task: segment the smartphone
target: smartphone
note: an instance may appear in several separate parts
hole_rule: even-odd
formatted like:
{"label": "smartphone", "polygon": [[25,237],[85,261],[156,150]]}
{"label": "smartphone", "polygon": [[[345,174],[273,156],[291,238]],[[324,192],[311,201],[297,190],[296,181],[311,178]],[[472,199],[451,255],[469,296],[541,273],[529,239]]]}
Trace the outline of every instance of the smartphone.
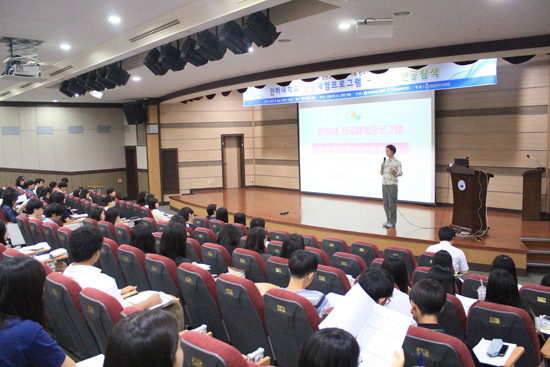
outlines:
{"label": "smartphone", "polygon": [[508,348],[508,345],[503,345],[498,354],[499,357],[501,357],[505,355]]}

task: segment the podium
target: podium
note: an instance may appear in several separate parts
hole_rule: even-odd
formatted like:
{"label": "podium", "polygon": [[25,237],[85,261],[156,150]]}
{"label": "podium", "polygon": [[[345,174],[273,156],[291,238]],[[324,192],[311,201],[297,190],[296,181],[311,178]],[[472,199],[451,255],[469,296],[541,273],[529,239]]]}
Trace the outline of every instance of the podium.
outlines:
{"label": "podium", "polygon": [[542,175],[546,169],[542,167],[537,169],[525,171],[523,175],[523,190],[522,213],[522,220],[529,221],[541,221],[541,187]]}
{"label": "podium", "polygon": [[486,204],[487,189],[489,181],[494,175],[465,167],[455,165],[446,169],[451,174],[451,178],[453,191],[453,218],[451,227],[473,233],[487,229]]}

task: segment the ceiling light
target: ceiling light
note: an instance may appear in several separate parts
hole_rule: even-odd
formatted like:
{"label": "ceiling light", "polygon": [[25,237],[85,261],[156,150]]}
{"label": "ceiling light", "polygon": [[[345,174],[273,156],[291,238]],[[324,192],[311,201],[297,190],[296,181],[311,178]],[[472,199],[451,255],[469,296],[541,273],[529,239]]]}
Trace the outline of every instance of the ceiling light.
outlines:
{"label": "ceiling light", "polygon": [[58,100],[54,100],[51,102],[58,102]]}
{"label": "ceiling light", "polygon": [[101,99],[103,95],[103,93],[98,91],[96,91],[94,90],[90,92],[90,95],[96,98]]}
{"label": "ceiling light", "polygon": [[141,77],[137,76],[132,77],[132,80],[135,81],[140,81],[141,79]]}
{"label": "ceiling light", "polygon": [[180,55],[182,59],[188,62],[197,67],[206,64],[209,60],[194,50],[196,43],[194,39],[188,37],[184,42],[181,48],[181,53]]}
{"label": "ceiling light", "polygon": [[71,47],[69,44],[64,44],[60,45],[60,48],[64,50],[68,50],[72,48]]}
{"label": "ceiling light", "polygon": [[243,54],[251,51],[251,45],[252,41],[247,38],[244,33],[240,26],[234,21],[230,21],[224,25],[220,33],[219,40],[223,45],[231,50],[235,54]]}
{"label": "ceiling light", "polygon": [[407,11],[401,11],[399,12],[392,13],[394,14],[392,15],[398,17],[403,16],[407,16],[412,14],[411,12]]}
{"label": "ceiling light", "polygon": [[109,22],[113,23],[114,24],[120,23],[121,20],[120,17],[116,16],[112,16],[108,18]]}
{"label": "ceiling light", "polygon": [[79,97],[80,95],[79,94],[75,94],[74,97]]}
{"label": "ceiling light", "polygon": [[342,23],[339,25],[339,29],[345,30],[350,28],[351,27],[349,23]]}
{"label": "ceiling light", "polygon": [[254,50],[251,46],[248,50],[248,52],[253,52]]}
{"label": "ceiling light", "polygon": [[204,57],[211,61],[216,61],[222,59],[225,54],[227,50],[226,46],[219,42],[217,37],[209,31],[207,30],[199,33],[197,42],[195,46],[195,51],[202,55]]}
{"label": "ceiling light", "polygon": [[250,15],[247,20],[244,28],[243,26],[243,30],[247,38],[251,40],[259,47],[267,47],[273,44],[280,34],[281,33],[277,31],[276,27],[262,11],[258,12]]}

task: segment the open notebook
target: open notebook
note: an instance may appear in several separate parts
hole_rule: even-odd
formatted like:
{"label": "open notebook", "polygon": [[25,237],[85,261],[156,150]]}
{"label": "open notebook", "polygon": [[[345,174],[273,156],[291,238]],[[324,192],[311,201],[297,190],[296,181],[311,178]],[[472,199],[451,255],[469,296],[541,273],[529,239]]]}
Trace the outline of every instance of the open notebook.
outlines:
{"label": "open notebook", "polygon": [[164,307],[169,305],[176,301],[171,297],[163,292],[151,291],[144,291],[132,296],[125,299],[125,300],[134,305],[144,301],[154,294],[154,293],[158,293],[162,299],[161,303],[150,308],[150,309],[154,309]]}

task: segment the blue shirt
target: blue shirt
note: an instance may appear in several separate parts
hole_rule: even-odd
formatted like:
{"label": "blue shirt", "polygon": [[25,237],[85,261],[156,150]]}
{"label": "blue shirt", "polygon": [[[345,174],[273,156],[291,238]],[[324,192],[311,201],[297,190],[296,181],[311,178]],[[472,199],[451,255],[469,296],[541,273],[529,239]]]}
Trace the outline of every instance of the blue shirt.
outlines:
{"label": "blue shirt", "polygon": [[331,307],[330,303],[323,293],[313,290],[304,289],[299,291],[293,292],[309,300],[313,305],[316,309],[320,317],[322,317],[326,310]]}
{"label": "blue shirt", "polygon": [[11,207],[7,205],[5,205],[1,207],[8,221],[12,222],[13,223],[17,223],[16,219],[17,215],[17,212]]}
{"label": "blue shirt", "polygon": [[0,366],[12,367],[29,366],[58,367],[62,365],[65,360],[66,356],[55,341],[47,334],[41,325],[35,322],[28,320],[22,320],[16,317],[4,321],[3,325],[0,329]]}

